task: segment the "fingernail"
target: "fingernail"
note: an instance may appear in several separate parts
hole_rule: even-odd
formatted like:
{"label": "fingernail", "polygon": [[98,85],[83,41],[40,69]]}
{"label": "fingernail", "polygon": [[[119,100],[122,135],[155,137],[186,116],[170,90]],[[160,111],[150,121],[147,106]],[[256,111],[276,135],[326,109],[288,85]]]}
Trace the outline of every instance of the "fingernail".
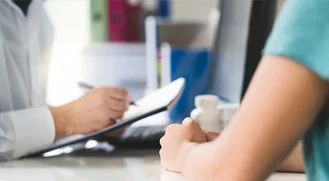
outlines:
{"label": "fingernail", "polygon": [[186,125],[184,124],[190,124],[194,121],[190,118],[185,118],[182,123],[182,124]]}

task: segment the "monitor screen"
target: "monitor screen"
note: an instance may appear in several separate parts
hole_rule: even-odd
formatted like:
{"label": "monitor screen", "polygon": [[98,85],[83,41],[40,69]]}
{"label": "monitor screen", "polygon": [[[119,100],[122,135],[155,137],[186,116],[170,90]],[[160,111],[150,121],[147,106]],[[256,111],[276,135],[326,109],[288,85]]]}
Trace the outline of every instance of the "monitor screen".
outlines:
{"label": "monitor screen", "polygon": [[277,11],[277,4],[276,0],[266,0],[262,1],[256,0],[246,0],[242,1],[238,0],[222,0],[220,6],[221,16],[214,46],[212,63],[213,63],[211,86],[210,89],[213,94],[219,95],[222,100],[236,103],[240,102],[244,95],[259,62],[261,58],[261,51],[271,30]]}

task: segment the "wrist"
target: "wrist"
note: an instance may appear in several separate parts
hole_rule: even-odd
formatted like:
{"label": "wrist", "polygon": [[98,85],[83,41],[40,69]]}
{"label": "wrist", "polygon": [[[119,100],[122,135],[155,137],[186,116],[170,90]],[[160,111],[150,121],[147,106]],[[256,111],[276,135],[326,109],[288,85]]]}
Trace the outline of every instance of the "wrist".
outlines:
{"label": "wrist", "polygon": [[53,117],[55,128],[55,139],[59,139],[59,138],[67,136],[67,132],[65,124],[66,123],[66,119],[64,107],[49,107],[51,113]]}

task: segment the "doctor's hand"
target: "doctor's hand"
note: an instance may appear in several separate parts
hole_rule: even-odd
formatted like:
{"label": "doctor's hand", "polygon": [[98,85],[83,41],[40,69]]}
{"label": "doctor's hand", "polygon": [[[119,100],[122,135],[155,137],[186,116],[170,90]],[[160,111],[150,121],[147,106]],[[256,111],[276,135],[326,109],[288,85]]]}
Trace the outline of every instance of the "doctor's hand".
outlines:
{"label": "doctor's hand", "polygon": [[79,99],[62,106],[50,108],[52,114],[54,119],[56,132],[56,138],[60,138],[66,136],[77,134],[87,134],[104,128],[110,125],[115,123],[116,119],[120,119],[129,106],[130,100],[128,93],[125,89],[108,87],[94,88],[85,95]]}

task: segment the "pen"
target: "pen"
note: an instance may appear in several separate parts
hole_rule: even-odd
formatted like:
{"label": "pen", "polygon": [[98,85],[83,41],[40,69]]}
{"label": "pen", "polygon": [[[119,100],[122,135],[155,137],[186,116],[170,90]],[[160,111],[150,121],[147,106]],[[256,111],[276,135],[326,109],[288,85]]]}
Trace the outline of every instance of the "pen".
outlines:
{"label": "pen", "polygon": [[[78,82],[79,87],[85,88],[90,90],[94,88],[94,86],[92,86],[86,83],[82,82]],[[135,105],[136,106],[138,105],[134,102],[132,101],[131,100],[130,105]]]}

